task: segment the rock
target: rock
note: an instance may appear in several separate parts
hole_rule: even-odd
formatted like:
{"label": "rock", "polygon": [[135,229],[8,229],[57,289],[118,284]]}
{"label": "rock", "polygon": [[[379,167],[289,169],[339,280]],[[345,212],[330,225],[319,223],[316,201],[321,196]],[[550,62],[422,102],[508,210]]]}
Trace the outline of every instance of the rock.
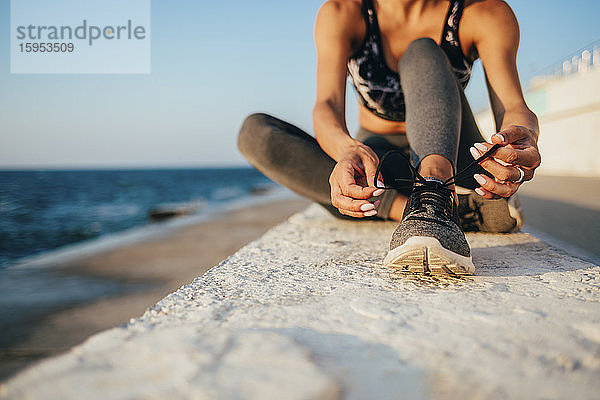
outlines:
{"label": "rock", "polygon": [[433,277],[401,274],[380,265],[395,223],[338,221],[314,205],[245,247],[202,276],[168,296],[127,325],[98,334],[66,354],[30,368],[0,387],[1,398],[165,398],[303,399],[342,398],[347,399],[448,398],[471,399],[595,399],[600,391],[600,268],[572,257],[524,233],[505,235],[469,233],[477,275],[470,278]]}
{"label": "rock", "polygon": [[168,219],[179,216],[190,215],[198,213],[201,208],[206,204],[200,200],[196,202],[186,203],[173,203],[163,204],[153,209],[151,209],[147,216],[153,221],[160,221]]}
{"label": "rock", "polygon": [[271,183],[272,184],[259,184],[255,185],[250,188],[250,193],[253,195],[261,195],[266,194],[274,190],[277,186]]}

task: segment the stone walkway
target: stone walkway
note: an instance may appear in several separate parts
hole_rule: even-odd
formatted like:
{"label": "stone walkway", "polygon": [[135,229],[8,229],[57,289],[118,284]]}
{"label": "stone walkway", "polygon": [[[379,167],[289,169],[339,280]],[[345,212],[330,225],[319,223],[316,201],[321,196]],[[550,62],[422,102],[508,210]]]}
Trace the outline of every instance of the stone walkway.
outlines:
{"label": "stone walkway", "polygon": [[0,398],[97,399],[163,398],[234,399],[414,399],[424,398],[491,399],[597,399],[600,392],[600,267],[578,260],[526,234],[501,235],[469,234],[477,276],[465,279],[406,276],[380,266],[394,223],[336,221],[316,206],[311,206],[222,262],[206,274],[162,300],[128,325],[98,334],[63,356],[48,360],[20,374],[0,388]]}

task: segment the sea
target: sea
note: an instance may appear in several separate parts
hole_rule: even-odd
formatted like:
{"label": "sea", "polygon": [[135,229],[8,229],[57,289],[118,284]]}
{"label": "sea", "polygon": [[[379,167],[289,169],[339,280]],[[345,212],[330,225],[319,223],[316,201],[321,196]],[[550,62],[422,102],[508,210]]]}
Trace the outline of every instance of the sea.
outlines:
{"label": "sea", "polygon": [[[198,221],[204,218],[210,218],[229,207],[255,203],[283,189],[252,168],[197,168],[191,169],[49,170],[0,170],[0,333],[0,346],[13,342],[19,331],[17,327],[51,311],[104,296],[110,296],[133,290],[144,290],[143,286],[88,277],[61,276],[45,266],[70,255],[96,251],[169,229],[185,221]],[[187,215],[171,218],[163,218],[171,212]]]}

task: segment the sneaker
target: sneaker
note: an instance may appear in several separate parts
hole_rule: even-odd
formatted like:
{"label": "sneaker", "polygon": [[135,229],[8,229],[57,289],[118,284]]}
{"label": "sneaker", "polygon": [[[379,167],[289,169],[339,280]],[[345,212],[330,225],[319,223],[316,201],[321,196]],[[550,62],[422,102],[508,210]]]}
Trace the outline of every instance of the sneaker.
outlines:
{"label": "sneaker", "polygon": [[422,178],[415,183],[405,209],[402,221],[393,233],[390,244],[390,250],[384,260],[384,265],[400,269],[407,272],[430,273],[444,273],[454,275],[466,275],[473,274],[475,269],[472,259],[469,246],[459,222],[458,211],[453,191],[446,186],[443,181],[433,178]]}
{"label": "sneaker", "polygon": [[[402,221],[392,235],[389,251],[383,262],[385,266],[395,267],[408,272],[446,273],[453,275],[469,275],[474,273],[475,269],[472,259],[470,249],[460,222],[454,191],[450,188],[458,177],[465,175],[477,164],[493,154],[501,146],[496,144],[480,157],[445,182],[435,178],[426,178],[421,175],[402,152],[395,150],[388,151],[380,160],[375,176],[379,176],[385,159],[391,154],[397,153],[407,161],[412,173],[412,179],[396,179],[393,185],[381,189],[402,189],[401,182],[410,182],[412,190],[405,208]],[[487,227],[492,225],[493,218],[486,218]],[[490,215],[495,215],[493,211],[494,207],[486,207],[492,210]],[[505,203],[489,203],[497,206]],[[482,207],[478,207],[476,213],[481,211]],[[481,222],[480,227],[484,226]]]}
{"label": "sneaker", "polygon": [[523,214],[520,205],[519,197],[516,194],[507,199],[486,199],[478,194],[473,190],[457,186],[456,191],[458,198],[458,212],[461,225],[464,231],[477,232],[510,233],[518,231],[523,226]]}

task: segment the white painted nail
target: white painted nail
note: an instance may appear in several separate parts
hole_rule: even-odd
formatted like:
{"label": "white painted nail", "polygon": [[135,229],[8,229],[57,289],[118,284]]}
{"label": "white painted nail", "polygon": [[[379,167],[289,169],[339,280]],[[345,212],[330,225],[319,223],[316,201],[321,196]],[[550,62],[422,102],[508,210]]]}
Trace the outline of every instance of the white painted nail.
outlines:
{"label": "white painted nail", "polygon": [[484,144],[480,143],[475,143],[474,146],[480,151],[484,153],[488,150],[486,146]]}
{"label": "white painted nail", "polygon": [[364,213],[364,216],[368,217],[373,216],[377,214],[377,211],[375,210],[370,210],[372,211],[368,211]]}
{"label": "white painted nail", "polygon": [[485,193],[481,188],[477,188],[476,187],[475,192],[478,194],[482,196],[486,195],[485,194]]}
{"label": "white painted nail", "polygon": [[475,159],[479,158],[481,154],[479,152],[475,147],[470,147],[470,149],[469,149],[474,159]]}
{"label": "white painted nail", "polygon": [[385,186],[384,182],[383,182],[379,180],[377,180],[376,184],[377,182],[376,186],[380,187],[384,187]]}
{"label": "white painted nail", "polygon": [[377,189],[377,190],[373,192],[372,196],[375,197],[382,195],[384,193],[384,189]]}
{"label": "white painted nail", "polygon": [[504,144],[505,140],[504,136],[498,133],[497,133],[493,135],[500,139]]}
{"label": "white painted nail", "polygon": [[367,203],[360,206],[360,208],[361,211],[366,211],[373,210],[375,208],[374,204],[370,203]]}
{"label": "white painted nail", "polygon": [[474,179],[481,185],[487,184],[485,183],[487,182],[486,180],[482,175],[478,174],[474,174]]}

